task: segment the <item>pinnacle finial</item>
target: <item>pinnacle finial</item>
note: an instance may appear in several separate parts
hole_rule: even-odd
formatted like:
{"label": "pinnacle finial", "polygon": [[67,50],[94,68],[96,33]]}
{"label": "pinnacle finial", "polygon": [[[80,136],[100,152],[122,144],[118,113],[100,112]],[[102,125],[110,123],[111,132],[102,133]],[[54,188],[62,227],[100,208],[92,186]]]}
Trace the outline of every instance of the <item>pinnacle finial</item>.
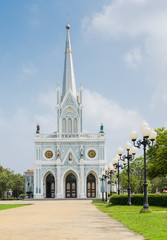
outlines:
{"label": "pinnacle finial", "polygon": [[70,28],[69,22],[67,22],[66,29],[69,30]]}

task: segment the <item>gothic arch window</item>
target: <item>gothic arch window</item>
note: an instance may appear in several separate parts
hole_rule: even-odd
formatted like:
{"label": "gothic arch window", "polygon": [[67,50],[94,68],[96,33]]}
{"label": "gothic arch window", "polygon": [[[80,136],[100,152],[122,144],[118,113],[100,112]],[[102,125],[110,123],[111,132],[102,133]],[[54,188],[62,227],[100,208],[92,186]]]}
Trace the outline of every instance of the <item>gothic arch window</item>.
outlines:
{"label": "gothic arch window", "polygon": [[67,119],[63,118],[62,123],[62,133],[66,133],[66,120]]}
{"label": "gothic arch window", "polygon": [[68,120],[68,132],[69,134],[72,133],[72,121],[70,117]]}
{"label": "gothic arch window", "polygon": [[78,131],[77,120],[78,119],[74,118],[74,126],[73,124],[74,128],[74,133],[77,133]]}

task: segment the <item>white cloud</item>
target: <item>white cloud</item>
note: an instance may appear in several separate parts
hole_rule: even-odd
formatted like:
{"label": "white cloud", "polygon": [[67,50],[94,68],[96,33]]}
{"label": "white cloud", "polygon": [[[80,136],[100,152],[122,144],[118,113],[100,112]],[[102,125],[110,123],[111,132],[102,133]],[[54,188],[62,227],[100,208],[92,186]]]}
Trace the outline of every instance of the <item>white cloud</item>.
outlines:
{"label": "white cloud", "polygon": [[128,66],[132,68],[135,68],[141,63],[142,59],[141,51],[139,47],[137,47],[133,49],[128,52],[123,58],[125,62],[127,65]]}
{"label": "white cloud", "polygon": [[119,145],[121,145],[124,147],[125,142],[128,140],[130,141],[129,137],[129,133],[132,128],[138,129],[138,127],[143,119],[140,113],[136,110],[128,109],[124,109],[114,101],[103,96],[96,92],[91,92],[86,88],[83,93],[83,99],[84,109],[83,120],[84,130],[99,132],[100,124],[103,123],[104,125],[104,130],[106,134],[107,142],[107,161],[111,161],[114,156]]}
{"label": "white cloud", "polygon": [[50,107],[51,109],[55,109],[56,103],[57,105],[56,99],[57,101],[56,96],[57,96],[56,93],[56,89],[55,91],[51,91],[47,93],[41,93],[39,96],[38,100],[40,104],[43,104]]}
{"label": "white cloud", "polygon": [[38,14],[39,10],[38,5],[36,4],[32,4],[30,7],[30,12],[33,16],[34,15]]}
{"label": "white cloud", "polygon": [[[152,82],[156,83],[155,89],[153,92],[155,104],[161,100],[161,104],[162,103],[166,102],[166,92],[163,90],[166,89],[167,73],[167,11],[167,0],[161,0],[160,2],[156,0],[114,0],[108,5],[104,6],[100,12],[96,13],[90,17],[87,16],[83,19],[82,24],[84,34],[88,38],[95,36],[98,36],[98,38],[103,40],[110,39],[116,39],[119,41],[128,41],[128,38],[133,44],[133,40],[139,47],[135,51],[130,50],[124,57],[124,59],[129,66],[134,67],[138,65],[141,62],[143,54],[147,63],[145,67],[145,70],[149,76]],[[139,50],[142,48],[143,53]]]}
{"label": "white cloud", "polygon": [[162,77],[163,81],[162,80],[158,82],[156,89],[153,94],[152,98],[151,105],[152,110],[156,111],[155,110],[157,106],[158,108],[161,107],[162,109],[162,103],[166,105],[167,105],[167,76],[164,80]]}
{"label": "white cloud", "polygon": [[167,20],[167,12],[166,8],[167,6],[167,2],[164,0],[161,1],[161,4],[155,0],[140,1],[138,0],[114,0],[110,5],[104,6],[101,12],[94,14],[91,18],[87,17],[83,19],[82,24],[83,29],[85,29],[87,34],[91,35],[92,34],[98,34],[99,37],[121,37],[122,35],[126,35],[134,37],[141,35],[149,35],[156,36],[159,34],[167,36],[166,30],[165,20]]}
{"label": "white cloud", "polygon": [[29,111],[27,109],[19,107],[13,115],[9,117],[5,116],[3,116],[3,122],[5,122],[5,125],[0,125],[1,139],[4,139],[1,142],[0,154],[1,156],[1,164],[5,167],[11,168],[11,169],[21,173],[28,168],[32,167],[33,163],[33,151],[34,153],[33,146],[33,140],[35,131],[35,127],[33,122],[31,120]]}
{"label": "white cloud", "polygon": [[3,112],[4,111],[0,110],[0,127],[4,128],[5,127],[7,126],[6,120],[4,118]]}
{"label": "white cloud", "polygon": [[22,67],[22,72],[28,76],[30,76],[36,73],[37,71],[37,69],[35,65],[33,64],[23,64]]}
{"label": "white cloud", "polygon": [[39,14],[39,6],[37,4],[33,4],[29,6],[30,18],[29,20],[32,27],[36,28],[37,27],[40,25]]}
{"label": "white cloud", "polygon": [[83,96],[83,100],[85,108],[84,113],[85,119],[84,119],[87,124],[89,127],[91,123],[91,129],[95,128],[95,122],[99,123],[103,122],[108,130],[115,129],[126,128],[126,129],[136,125],[141,119],[141,117],[137,111],[135,110],[126,109],[122,109],[117,103],[110,99],[108,99],[96,92],[92,92],[85,88]]}
{"label": "white cloud", "polygon": [[40,124],[41,128],[41,131],[46,133],[51,132],[53,132],[57,130],[56,122],[57,118],[56,112],[57,113],[55,106],[56,106],[56,99],[57,101],[56,94],[56,89],[55,91],[53,90],[54,91],[45,92],[39,94],[38,101],[39,104],[44,107],[45,111],[45,114],[36,114],[35,117],[36,122]]}
{"label": "white cloud", "polygon": [[45,134],[55,132],[57,130],[56,119],[57,121],[56,114],[56,109],[55,112],[51,112],[46,114],[37,114],[35,115],[35,119],[36,123],[39,123],[40,127],[40,129],[41,133]]}

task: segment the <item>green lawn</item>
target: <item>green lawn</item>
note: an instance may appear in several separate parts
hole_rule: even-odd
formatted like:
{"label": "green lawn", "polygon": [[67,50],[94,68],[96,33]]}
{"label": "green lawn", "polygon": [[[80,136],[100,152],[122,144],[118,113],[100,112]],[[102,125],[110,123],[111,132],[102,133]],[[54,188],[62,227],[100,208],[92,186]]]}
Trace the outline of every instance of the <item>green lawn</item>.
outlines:
{"label": "green lawn", "polygon": [[[167,211],[167,207],[162,207],[150,206],[151,210],[152,208],[152,213],[139,213],[140,209],[141,210],[142,206],[114,206],[110,205],[107,203],[99,203],[93,202],[93,205],[97,206],[97,208],[103,212],[106,212],[110,216],[125,224],[128,228],[146,237],[146,239],[153,240],[163,240],[167,239]],[[162,211],[166,211],[166,212],[160,212]]]}
{"label": "green lawn", "polygon": [[11,208],[15,208],[23,206],[26,206],[30,204],[0,204],[0,210],[10,209]]}

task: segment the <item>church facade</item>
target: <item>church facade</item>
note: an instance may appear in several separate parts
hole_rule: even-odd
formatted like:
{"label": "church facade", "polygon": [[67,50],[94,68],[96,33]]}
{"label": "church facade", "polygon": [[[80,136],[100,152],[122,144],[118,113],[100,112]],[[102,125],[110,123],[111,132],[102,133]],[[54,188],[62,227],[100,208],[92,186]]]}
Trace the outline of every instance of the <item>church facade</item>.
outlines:
{"label": "church facade", "polygon": [[92,198],[101,196],[101,185],[99,177],[104,169],[106,162],[106,158],[105,135],[103,131],[103,125],[100,126],[100,131],[96,133],[91,133],[83,132],[82,127],[82,113],[83,109],[82,100],[82,88],[80,85],[78,93],[76,90],[75,78],[74,73],[70,36],[70,27],[68,23],[66,26],[67,33],[65,50],[64,71],[62,90],[57,85],[57,103],[56,107],[57,111],[57,131],[50,134],[43,134],[41,133],[38,125],[35,138],[35,154],[34,171],[29,171],[25,172],[26,180],[26,193],[29,194],[32,190],[34,199],[57,198]]}

